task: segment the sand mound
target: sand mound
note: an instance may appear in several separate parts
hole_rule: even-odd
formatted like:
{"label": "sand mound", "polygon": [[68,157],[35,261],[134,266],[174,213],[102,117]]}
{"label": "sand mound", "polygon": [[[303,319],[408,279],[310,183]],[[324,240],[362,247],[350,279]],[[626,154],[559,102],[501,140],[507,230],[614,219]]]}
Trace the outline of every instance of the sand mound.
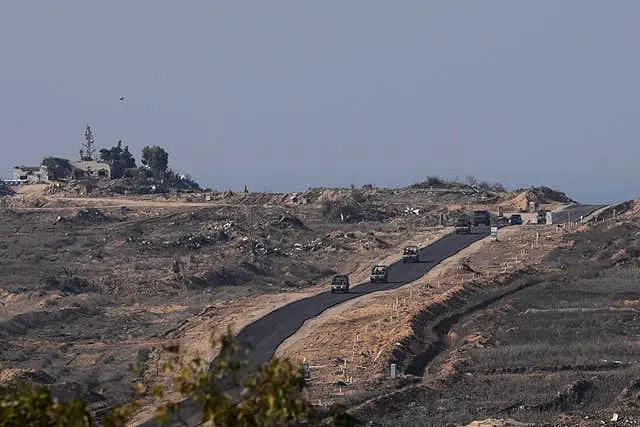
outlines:
{"label": "sand mound", "polygon": [[498,205],[500,206],[520,210],[527,210],[530,202],[534,202],[539,205],[541,204],[562,203],[574,203],[575,201],[568,197],[565,193],[546,187],[540,187],[524,190],[516,191],[513,197],[506,200]]}

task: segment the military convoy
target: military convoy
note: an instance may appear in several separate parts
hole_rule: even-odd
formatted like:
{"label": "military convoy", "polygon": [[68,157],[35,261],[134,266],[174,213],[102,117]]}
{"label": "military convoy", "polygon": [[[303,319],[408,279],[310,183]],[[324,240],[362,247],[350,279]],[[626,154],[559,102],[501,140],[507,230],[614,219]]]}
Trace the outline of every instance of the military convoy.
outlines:
{"label": "military convoy", "polygon": [[[476,210],[470,215],[460,215],[455,220],[454,226],[456,234],[470,234],[472,226],[484,225],[491,226],[491,217],[488,211],[484,210]],[[389,266],[381,264],[377,264],[372,267],[370,274],[370,283],[389,283]],[[331,283],[331,293],[349,293],[350,284],[348,275],[335,275]],[[402,264],[420,262],[420,249],[416,246],[406,246],[402,253]],[[496,220],[497,225],[519,225],[523,223],[521,215],[513,215],[509,218],[499,216],[499,219],[505,220],[503,224]],[[547,211],[538,211],[538,223],[546,223],[546,217]]]}

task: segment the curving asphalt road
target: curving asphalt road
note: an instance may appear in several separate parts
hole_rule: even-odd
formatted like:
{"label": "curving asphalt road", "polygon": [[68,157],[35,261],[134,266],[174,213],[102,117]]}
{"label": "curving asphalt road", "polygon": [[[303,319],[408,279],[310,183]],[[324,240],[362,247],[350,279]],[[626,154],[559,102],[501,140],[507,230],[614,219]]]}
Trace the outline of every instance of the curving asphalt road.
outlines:
{"label": "curving asphalt road", "polygon": [[421,277],[438,264],[472,243],[489,235],[489,227],[475,227],[471,234],[450,234],[422,249],[420,255],[420,262],[403,264],[399,261],[391,265],[389,269],[389,283],[385,284],[367,282],[352,286],[349,294],[333,294],[329,291],[291,303],[257,320],[243,329],[237,336],[240,343],[250,349],[247,360],[252,366],[262,364],[270,360],[277,347],[287,338],[294,334],[303,324],[307,320],[320,314],[329,308],[342,302],[373,292],[397,288]]}
{"label": "curving asphalt road", "polygon": [[[474,227],[471,234],[450,234],[421,249],[420,254],[420,262],[403,264],[399,261],[389,266],[389,283],[385,284],[368,282],[352,285],[349,294],[333,294],[329,291],[293,302],[264,316],[242,329],[237,336],[238,341],[249,350],[239,359],[248,363],[247,370],[252,370],[270,359],[279,345],[298,330],[305,321],[320,314],[329,308],[342,302],[374,292],[398,288],[421,277],[438,264],[473,243],[489,235],[490,229],[486,227]],[[189,426],[198,425],[201,416],[198,406],[189,398],[180,403],[179,416],[174,415],[166,425],[178,425],[178,417]],[[161,426],[156,421],[150,420],[140,425],[147,427]]]}
{"label": "curving asphalt road", "polygon": [[[389,283],[385,284],[367,282],[352,286],[349,294],[333,294],[329,291],[291,303],[266,315],[245,327],[237,336],[238,341],[249,350],[238,358],[248,363],[247,370],[252,370],[270,359],[279,345],[298,330],[305,321],[320,314],[329,308],[342,302],[374,292],[396,288],[418,279],[438,264],[473,243],[489,235],[490,231],[489,227],[474,227],[470,235],[452,233],[446,236],[421,250],[419,263],[404,264],[397,262],[391,265],[389,271]],[[179,416],[174,414],[166,425],[198,425],[201,415],[198,406],[189,398],[180,403]],[[576,220],[606,205],[572,205],[561,211],[553,212],[553,224]],[[161,425],[152,419],[140,425],[148,427]],[[179,417],[183,424],[177,422]]]}

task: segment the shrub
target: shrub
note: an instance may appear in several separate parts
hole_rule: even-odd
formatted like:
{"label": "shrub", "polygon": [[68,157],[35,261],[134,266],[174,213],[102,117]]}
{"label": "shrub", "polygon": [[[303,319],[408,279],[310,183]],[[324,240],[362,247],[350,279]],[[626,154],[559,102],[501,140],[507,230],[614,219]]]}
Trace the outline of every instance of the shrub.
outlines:
{"label": "shrub", "polygon": [[[175,376],[173,386],[183,398],[191,398],[201,409],[201,424],[208,423],[217,426],[253,427],[258,426],[293,426],[302,423],[309,425],[320,425],[322,415],[317,412],[304,394],[305,382],[300,373],[289,360],[275,358],[260,367],[241,382],[239,373],[246,367],[243,363],[236,360],[235,356],[242,349],[228,330],[219,340],[212,340],[212,345],[220,344],[220,355],[210,365],[200,358],[193,359],[185,365],[179,365],[180,351],[178,345],[164,349],[174,355],[164,367],[165,372],[177,370],[179,374]],[[4,427],[39,426],[63,426],[81,427],[95,425],[84,401],[78,400],[62,403],[53,398],[45,386],[22,384],[17,389],[0,393],[0,419]],[[124,426],[127,419],[139,408],[143,397],[149,396],[164,397],[166,391],[157,386],[149,388],[137,383],[138,396],[128,404],[114,409],[102,420],[105,427]],[[359,420],[347,413],[345,407],[335,406],[327,414],[333,419],[330,425],[343,426],[353,426],[362,424]],[[157,407],[156,419],[162,423],[178,410],[178,403],[169,403]],[[222,390],[222,385],[243,390],[238,403]]]}
{"label": "shrub", "polygon": [[411,185],[411,188],[429,188],[434,187],[438,188],[446,186],[446,182],[444,180],[437,176],[427,176],[425,180]]}

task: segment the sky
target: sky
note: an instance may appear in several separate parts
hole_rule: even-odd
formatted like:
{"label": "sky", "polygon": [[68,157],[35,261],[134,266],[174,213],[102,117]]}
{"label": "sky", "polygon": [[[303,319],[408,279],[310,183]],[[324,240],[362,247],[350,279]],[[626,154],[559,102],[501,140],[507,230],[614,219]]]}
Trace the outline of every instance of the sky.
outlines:
{"label": "sky", "polygon": [[203,187],[225,190],[296,191],[319,186],[373,185],[399,187],[423,180],[428,174],[449,178],[472,176],[512,188],[545,185],[558,188],[581,202],[614,202],[640,196],[640,143],[640,53],[640,2],[629,0],[610,2],[582,0],[520,2],[510,1],[308,1],[112,0],[104,3],[81,0],[2,0],[0,19],[0,174],[10,176],[12,166],[37,164],[47,155],[76,159],[87,123],[93,127],[98,147],[111,147],[121,139],[138,158],[143,145],[160,145],[168,151],[170,167],[194,177]]}

